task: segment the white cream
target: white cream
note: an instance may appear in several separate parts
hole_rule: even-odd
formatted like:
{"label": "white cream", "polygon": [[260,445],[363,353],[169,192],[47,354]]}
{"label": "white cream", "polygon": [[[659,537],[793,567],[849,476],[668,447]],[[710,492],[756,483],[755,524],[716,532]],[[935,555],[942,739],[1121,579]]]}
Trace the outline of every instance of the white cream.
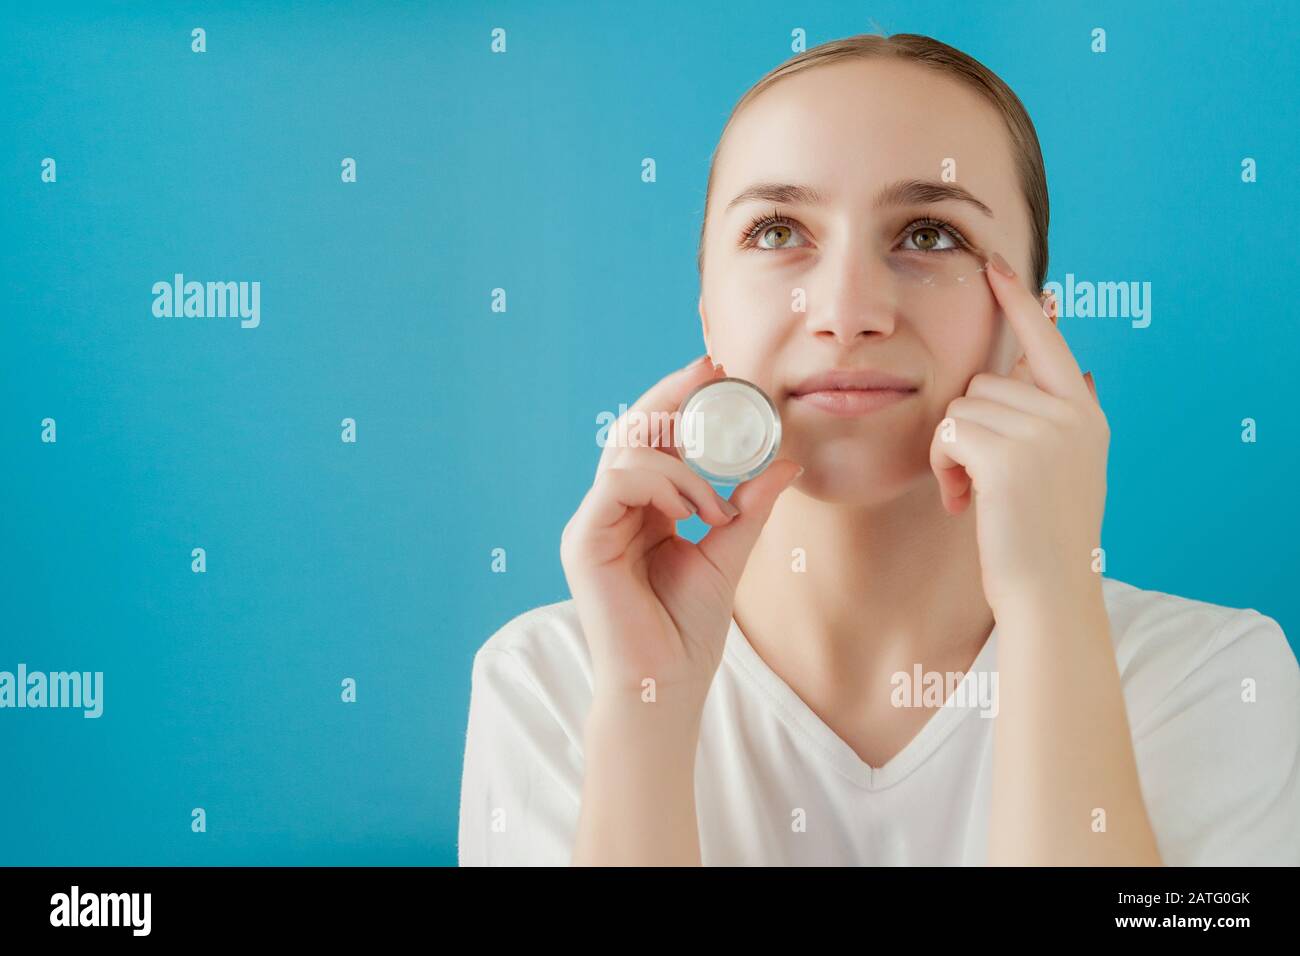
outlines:
{"label": "white cream", "polygon": [[774,406],[764,392],[752,383],[736,378],[727,378],[708,383],[687,397],[680,411],[683,458],[698,472],[710,480],[739,483],[760,473],[774,459],[780,436],[780,422]]}

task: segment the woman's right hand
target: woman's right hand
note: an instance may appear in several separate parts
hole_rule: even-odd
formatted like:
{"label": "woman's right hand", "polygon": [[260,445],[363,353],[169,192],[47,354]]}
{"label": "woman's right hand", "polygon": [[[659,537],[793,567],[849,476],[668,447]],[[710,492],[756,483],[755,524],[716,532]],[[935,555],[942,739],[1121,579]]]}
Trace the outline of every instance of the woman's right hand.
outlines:
{"label": "woman's right hand", "polygon": [[[610,429],[593,484],[562,532],[561,560],[591,654],[595,700],[639,701],[651,679],[656,701],[668,694],[677,702],[702,709],[706,693],[719,664],[732,615],[735,590],[750,553],[778,495],[803,471],[791,459],[777,459],[760,475],[737,486],[729,503],[677,455],[672,427],[657,434],[633,427],[639,421],[675,421],[680,403],[693,388],[724,373],[704,357],[654,384]],[[697,544],[676,535],[676,522],[695,512],[712,528]]]}

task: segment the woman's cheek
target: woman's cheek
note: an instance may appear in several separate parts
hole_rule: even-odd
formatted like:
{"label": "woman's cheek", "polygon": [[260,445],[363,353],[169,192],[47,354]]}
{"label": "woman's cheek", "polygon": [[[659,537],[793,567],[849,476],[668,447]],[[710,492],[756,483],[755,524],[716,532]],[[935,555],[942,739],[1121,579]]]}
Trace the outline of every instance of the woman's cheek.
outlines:
{"label": "woman's cheek", "polygon": [[723,363],[729,375],[749,378],[761,384],[773,367],[779,354],[798,319],[783,292],[765,288],[757,283],[748,285],[733,283],[719,289],[720,295],[710,304],[710,355],[714,361]]}
{"label": "woman's cheek", "polygon": [[953,398],[964,393],[965,384],[978,372],[995,370],[1009,347],[1014,348],[1014,340],[1008,343],[1005,338],[1011,329],[997,310],[990,296],[975,302],[957,300],[950,305],[946,315],[925,323],[922,333],[933,365],[933,379],[936,391],[945,394],[953,391]]}
{"label": "woman's cheek", "polygon": [[726,331],[712,336],[710,354],[714,362],[722,363],[728,375],[747,379],[770,391],[775,387],[775,370],[781,366],[779,361],[786,339],[773,331],[774,324],[752,314],[745,317],[745,321],[728,326]]}

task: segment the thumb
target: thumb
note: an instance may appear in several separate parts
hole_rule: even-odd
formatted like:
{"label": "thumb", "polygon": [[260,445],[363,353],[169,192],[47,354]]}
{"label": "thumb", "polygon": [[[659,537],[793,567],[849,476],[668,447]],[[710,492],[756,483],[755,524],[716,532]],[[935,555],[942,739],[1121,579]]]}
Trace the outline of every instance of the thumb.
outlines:
{"label": "thumb", "polygon": [[791,459],[779,459],[758,476],[737,486],[730,500],[740,510],[740,514],[727,524],[714,527],[698,543],[699,550],[723,573],[734,592],[752,549],[774,506],[776,498],[802,473],[803,468]]}

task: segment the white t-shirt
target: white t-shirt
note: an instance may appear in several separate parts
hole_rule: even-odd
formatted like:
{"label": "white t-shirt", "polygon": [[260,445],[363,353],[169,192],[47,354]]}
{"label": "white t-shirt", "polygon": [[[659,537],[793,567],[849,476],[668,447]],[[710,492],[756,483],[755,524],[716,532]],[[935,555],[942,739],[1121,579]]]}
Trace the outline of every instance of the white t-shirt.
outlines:
{"label": "white t-shirt", "polygon": [[[868,767],[760,658],[733,620],[702,717],[694,781],[703,865],[981,865],[986,862],[994,717],[973,683],[965,684],[965,705],[939,708],[906,747],[881,768]],[[1278,623],[1268,616],[1148,590],[1102,578],[1143,794],[1165,864],[1300,864],[1300,667]],[[590,658],[572,599],[522,612],[492,635],[475,655],[461,794],[458,851],[460,865],[567,865],[571,860],[582,791],[584,722],[593,691]],[[996,671],[996,626],[965,677],[971,683]]]}

